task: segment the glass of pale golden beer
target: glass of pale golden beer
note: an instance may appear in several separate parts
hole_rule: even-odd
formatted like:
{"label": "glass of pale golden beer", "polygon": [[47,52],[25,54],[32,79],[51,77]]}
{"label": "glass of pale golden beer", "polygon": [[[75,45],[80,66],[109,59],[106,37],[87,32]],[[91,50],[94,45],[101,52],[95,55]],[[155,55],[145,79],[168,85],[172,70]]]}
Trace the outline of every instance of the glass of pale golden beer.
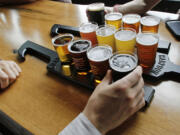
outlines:
{"label": "glass of pale golden beer", "polygon": [[96,31],[98,27],[97,23],[87,22],[89,23],[85,23],[81,24],[79,28],[81,37],[82,39],[86,39],[91,41],[92,42],[92,46],[95,46],[93,45],[97,44],[97,42]]}
{"label": "glass of pale golden beer", "polygon": [[124,29],[125,28],[132,28],[136,30],[136,34],[137,33],[139,32],[140,22],[141,16],[137,14],[127,14],[125,15],[124,15],[122,19]]}
{"label": "glass of pale golden beer", "polygon": [[71,62],[70,54],[69,53],[68,48],[68,44],[72,42],[74,40],[74,36],[71,34],[66,34],[62,35],[59,35],[53,38],[52,39],[52,43],[58,55],[61,62]]}
{"label": "glass of pale golden beer", "polygon": [[140,23],[141,21],[141,31],[143,32],[147,32],[158,33],[159,23],[160,25],[160,19],[158,17],[152,16],[144,16],[143,18],[142,16]]}
{"label": "glass of pale golden beer", "polygon": [[89,22],[95,22],[99,25],[104,25],[105,23],[105,18],[104,20],[105,13],[104,9],[105,7],[104,3],[100,3],[96,2],[98,3],[93,3],[89,5],[88,6],[86,12],[88,19]]}
{"label": "glass of pale golden beer", "polygon": [[112,55],[112,48],[110,46],[106,45],[99,45],[94,47],[93,47],[89,49],[88,49],[87,53],[87,57],[88,57],[91,69],[94,76],[95,83],[100,83],[109,68],[109,63],[108,61],[109,59]]}
{"label": "glass of pale golden beer", "polygon": [[155,62],[156,54],[159,40],[159,36],[157,34],[151,33],[141,33],[137,35],[136,41],[137,51],[139,62],[139,64],[144,68],[142,69],[147,70],[151,69]]}
{"label": "glass of pale golden beer", "polygon": [[116,30],[114,26],[107,25],[103,25],[99,27],[96,32],[98,43],[99,44],[104,44],[108,45],[112,47],[113,51],[115,51],[115,43],[114,34]]}
{"label": "glass of pale golden beer", "polygon": [[87,52],[88,49],[91,48],[91,41],[87,40],[85,40],[79,39],[81,40],[77,40],[72,42],[68,45],[68,51],[69,51],[74,64],[74,66],[76,70],[76,72],[80,75],[87,75],[89,70],[90,70],[90,68],[86,52]]}
{"label": "glass of pale golden beer", "polygon": [[117,30],[118,29],[121,28],[122,18],[122,14],[118,12],[111,12],[113,13],[109,13],[105,15],[105,18],[106,24],[115,26]]}
{"label": "glass of pale golden beer", "polygon": [[115,35],[115,39],[116,51],[125,51],[134,52],[134,50],[136,42],[136,31],[134,29],[130,28],[121,28],[117,31],[116,31]]}
{"label": "glass of pale golden beer", "polygon": [[117,81],[117,80],[122,78],[134,70],[137,66],[138,62],[137,55],[135,53],[126,51],[118,51],[114,53],[109,60],[110,69],[112,70],[112,75],[113,81]]}

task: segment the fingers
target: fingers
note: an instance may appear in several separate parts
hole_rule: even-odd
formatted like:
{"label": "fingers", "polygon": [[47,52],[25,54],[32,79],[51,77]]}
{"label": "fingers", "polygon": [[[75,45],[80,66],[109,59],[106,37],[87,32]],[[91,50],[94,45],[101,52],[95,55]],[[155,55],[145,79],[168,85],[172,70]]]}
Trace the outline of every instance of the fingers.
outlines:
{"label": "fingers", "polygon": [[107,85],[112,83],[112,71],[110,70],[108,70],[106,74],[101,83],[102,84],[107,84]]}
{"label": "fingers", "polygon": [[142,76],[142,69],[139,65],[135,70],[123,78],[117,81],[112,84],[112,89],[117,90],[121,90],[121,91],[125,90],[124,91],[130,88],[131,88],[137,84]]}
{"label": "fingers", "polygon": [[9,83],[9,79],[7,74],[0,69],[0,88],[3,89],[7,87],[8,87]]}
{"label": "fingers", "polygon": [[1,72],[0,73],[0,78],[1,88],[5,88],[9,86],[8,85],[16,80],[16,79],[19,75],[21,71],[21,69],[15,62],[11,61],[6,61],[2,60],[4,61],[0,61],[0,68]]}

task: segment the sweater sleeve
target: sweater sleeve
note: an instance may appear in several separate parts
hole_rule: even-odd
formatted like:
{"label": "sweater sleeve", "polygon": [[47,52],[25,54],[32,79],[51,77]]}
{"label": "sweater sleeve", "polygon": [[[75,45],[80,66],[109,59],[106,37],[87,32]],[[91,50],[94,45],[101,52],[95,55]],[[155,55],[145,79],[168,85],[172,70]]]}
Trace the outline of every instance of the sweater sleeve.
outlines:
{"label": "sweater sleeve", "polygon": [[81,114],[80,114],[66,127],[65,127],[63,131],[58,134],[60,135],[101,135],[101,134],[95,127],[82,112]]}
{"label": "sweater sleeve", "polygon": [[150,10],[162,0],[134,0],[132,1],[127,3],[119,6],[118,9],[118,11],[124,14],[131,13],[143,14],[149,10]]}

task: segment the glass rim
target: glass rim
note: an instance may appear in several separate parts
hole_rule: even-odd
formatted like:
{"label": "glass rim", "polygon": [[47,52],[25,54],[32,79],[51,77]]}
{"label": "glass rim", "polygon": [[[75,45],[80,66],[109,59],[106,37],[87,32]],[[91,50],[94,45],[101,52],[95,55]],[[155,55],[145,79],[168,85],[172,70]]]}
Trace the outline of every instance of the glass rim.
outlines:
{"label": "glass rim", "polygon": [[[91,48],[88,48],[87,53],[87,58],[92,61],[99,62],[108,60],[112,55],[113,54],[113,50],[112,47],[106,44],[96,44],[95,46],[91,46]],[[89,52],[93,49],[95,48],[105,48],[111,51],[110,53],[112,54],[106,59],[100,60],[94,60],[93,58],[93,61],[90,57],[89,59]]]}
{"label": "glass rim", "polygon": [[[106,25],[101,25],[97,28],[96,33],[97,36],[100,36],[105,37],[110,36],[116,33],[116,31],[117,31],[115,26],[114,25],[104,24]],[[112,28],[113,31],[112,34],[105,35],[105,36],[97,33],[99,32],[99,31],[103,29],[104,28]]]}
{"label": "glass rim", "polygon": [[119,40],[117,36],[117,34],[121,31],[130,31],[134,33],[134,35],[131,39],[127,40],[120,40],[123,41],[128,41],[133,39],[136,38],[137,35],[136,30],[130,27],[121,27],[123,28],[119,28],[118,31],[117,29],[114,35],[115,39]]}
{"label": "glass rim", "polygon": [[[62,46],[66,45],[70,43],[74,40],[74,36],[71,34],[64,34],[62,35],[58,35],[52,38],[52,42],[53,46]],[[60,44],[56,44],[55,42],[58,38],[62,38],[63,37],[70,37],[72,39],[66,43]]]}
{"label": "glass rim", "polygon": [[[132,70],[136,68],[138,65],[138,58],[137,53],[129,51],[123,50],[122,51],[118,51],[114,52],[110,58],[109,59],[109,64],[110,68],[111,68],[116,71],[119,72],[121,72],[117,70],[111,66],[112,64],[112,58],[116,56],[117,55],[130,55],[134,57],[135,58],[134,61],[135,59],[135,64],[133,65],[136,65],[130,68],[129,69],[127,72]],[[125,70],[121,71],[124,72],[125,72]],[[121,52],[123,53],[120,53]]]}
{"label": "glass rim", "polygon": [[[155,16],[149,15],[150,16],[145,16],[141,18],[140,23],[145,26],[155,26],[160,24],[161,20],[161,19]],[[149,24],[144,24],[143,19],[145,19],[146,18],[152,18],[156,20],[157,22],[157,23],[153,25]]]}
{"label": "glass rim", "polygon": [[[83,24],[82,22],[79,26],[79,31],[85,33],[89,33],[97,30],[98,28],[98,24],[95,22],[84,22]],[[96,26],[94,30],[89,32],[85,32],[81,30],[82,27],[86,25],[91,25],[89,24],[93,25],[92,24]]]}
{"label": "glass rim", "polygon": [[[123,16],[122,13],[118,12],[109,12],[111,13],[107,13],[105,16],[105,20],[110,21],[114,21],[121,20]],[[113,14],[115,14],[122,15],[117,19],[108,19],[108,15],[109,16]]]}
{"label": "glass rim", "polygon": [[139,39],[141,35],[153,35],[157,40],[157,42],[150,44],[146,44],[145,45],[151,46],[157,44],[158,43],[160,39],[159,38],[159,34],[158,33],[154,33],[150,32],[146,31],[148,32],[138,33],[136,37],[136,42],[140,44],[144,45],[144,44],[144,43],[139,42],[138,39],[138,37]]}
{"label": "glass rim", "polygon": [[[132,13],[128,13],[130,14],[125,14],[122,18],[122,22],[128,24],[134,24],[140,22],[141,18],[142,17],[138,14]],[[138,17],[138,21],[131,23],[130,23],[126,21],[125,22],[125,18],[128,16],[132,16],[130,15]]]}
{"label": "glass rim", "polygon": [[100,10],[104,10],[105,6],[105,3],[101,2],[96,2],[92,3],[87,6],[87,10],[91,11],[95,11],[89,8],[92,6],[97,5],[101,5],[101,8],[97,9]]}
{"label": "glass rim", "polygon": [[[92,44],[90,40],[82,39],[77,39],[79,40],[75,40],[69,43],[68,46],[68,51],[71,53],[75,54],[79,54],[85,52],[87,52],[88,49],[92,47]],[[88,46],[85,50],[81,51],[73,51],[69,48],[75,43],[80,41],[85,41],[89,43],[89,48]]]}

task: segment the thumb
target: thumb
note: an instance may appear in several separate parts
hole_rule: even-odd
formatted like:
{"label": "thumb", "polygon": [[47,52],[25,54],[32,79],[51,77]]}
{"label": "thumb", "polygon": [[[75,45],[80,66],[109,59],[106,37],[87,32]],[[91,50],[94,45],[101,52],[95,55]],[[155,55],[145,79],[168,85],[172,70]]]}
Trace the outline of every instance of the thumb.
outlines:
{"label": "thumb", "polygon": [[107,84],[108,85],[112,83],[112,71],[110,70],[108,70],[106,74],[101,83],[102,84]]}

